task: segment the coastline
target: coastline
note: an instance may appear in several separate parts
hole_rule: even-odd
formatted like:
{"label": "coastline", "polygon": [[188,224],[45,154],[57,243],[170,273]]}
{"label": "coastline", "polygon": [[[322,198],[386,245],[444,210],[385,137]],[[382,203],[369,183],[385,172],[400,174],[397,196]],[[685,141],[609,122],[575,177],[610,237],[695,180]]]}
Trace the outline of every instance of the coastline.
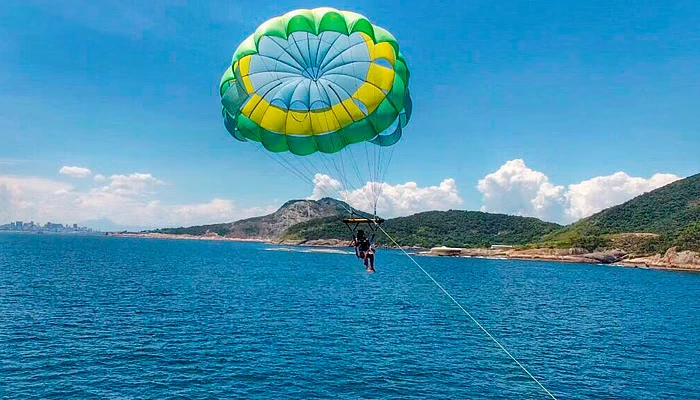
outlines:
{"label": "coastline", "polygon": [[436,247],[418,254],[422,256],[437,256],[497,259],[529,261],[546,261],[564,263],[580,263],[610,265],[631,268],[650,269],[671,271],[700,272],[700,254],[689,251],[679,251],[674,247],[667,250],[665,254],[659,254],[639,256],[627,254],[620,250],[612,250],[600,252],[588,252],[584,249],[571,248],[567,249],[551,249],[547,248],[525,249],[497,249],[475,248],[458,248]]}
{"label": "coastline", "polygon": [[215,241],[244,242],[269,243],[271,244],[276,242],[270,240],[251,238],[239,238],[220,236],[215,234],[199,236],[194,235],[180,234],[149,233],[133,233],[129,232],[125,233],[121,232],[106,232],[103,236],[130,238],[138,238],[161,239],[184,240]]}
{"label": "coastline", "polygon": [[[588,252],[583,249],[551,249],[547,248],[525,249],[503,248],[494,249],[486,248],[458,248],[436,247],[428,250],[417,246],[402,246],[403,248],[416,251],[416,255],[432,257],[452,257],[479,258],[499,260],[532,261],[543,261],[563,263],[578,263],[607,265],[631,268],[686,272],[700,272],[700,254],[687,251],[678,252],[674,247],[670,249],[663,255],[659,254],[640,256],[629,255],[619,250],[614,250],[602,252]],[[278,241],[261,238],[242,238],[221,236],[214,234],[200,236],[181,234],[113,232],[107,232],[104,236],[117,237],[159,239],[211,241],[246,242],[273,244],[304,247],[347,247],[351,244],[348,240],[331,239],[327,240],[297,241]]]}

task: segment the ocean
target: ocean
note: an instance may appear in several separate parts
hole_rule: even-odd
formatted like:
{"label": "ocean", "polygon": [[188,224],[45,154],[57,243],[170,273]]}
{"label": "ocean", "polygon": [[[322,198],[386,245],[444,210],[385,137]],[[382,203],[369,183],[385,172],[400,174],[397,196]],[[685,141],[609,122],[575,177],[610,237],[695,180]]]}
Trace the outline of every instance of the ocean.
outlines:
{"label": "ocean", "polygon": [[[254,243],[144,239],[86,236],[0,234],[0,399],[65,399],[380,398],[544,399],[549,397],[405,256],[398,251],[379,250],[375,274],[367,274],[354,255]],[[700,399],[700,274],[548,262],[418,257],[417,261],[479,321],[559,399]]]}

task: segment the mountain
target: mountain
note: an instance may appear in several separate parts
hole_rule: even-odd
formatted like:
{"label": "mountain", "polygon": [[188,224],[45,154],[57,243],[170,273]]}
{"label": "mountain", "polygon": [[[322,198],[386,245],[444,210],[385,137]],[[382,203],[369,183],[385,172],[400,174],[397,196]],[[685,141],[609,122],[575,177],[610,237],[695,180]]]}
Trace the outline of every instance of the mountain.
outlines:
{"label": "mountain", "polygon": [[[590,251],[617,248],[633,254],[663,253],[672,246],[677,246],[682,250],[700,250],[700,173],[642,195],[620,205],[609,208],[566,227],[532,218],[470,211],[432,211],[387,220],[382,226],[402,245],[428,247],[443,245],[454,247],[487,247],[494,244],[511,245],[528,245],[532,247],[583,248]],[[351,233],[341,221],[351,208],[343,202],[329,198],[318,200],[290,200],[273,214],[230,223],[157,230],[158,233],[201,235],[212,234],[236,238],[297,241],[302,242],[333,239],[351,240]],[[379,234],[378,243],[387,243],[387,239]]]}
{"label": "mountain", "polygon": [[[440,245],[469,247],[486,246],[493,244],[518,245],[536,241],[544,235],[562,227],[557,224],[545,222],[533,218],[495,214],[472,211],[433,211],[387,220],[382,226],[402,245],[429,247]],[[350,230],[342,222],[342,218],[348,216],[350,210],[360,215],[364,215],[341,201],[329,198],[325,198],[318,200],[293,200],[286,203],[275,212],[271,214],[228,223],[161,229],[152,232],[159,233],[201,236],[211,234],[233,238],[293,241],[302,242],[333,239],[348,240],[352,238]],[[378,234],[378,243],[387,243],[389,240]]]}
{"label": "mountain", "polygon": [[[440,245],[459,247],[468,247],[489,246],[493,244],[520,245],[536,241],[544,235],[559,229],[561,225],[542,221],[534,218],[470,211],[449,210],[451,211],[432,211],[419,213],[411,216],[387,220],[382,226],[401,245],[428,247]],[[349,229],[336,216],[319,220],[313,220],[292,226],[283,233],[282,239],[304,241],[322,239],[351,239]],[[378,242],[387,242],[379,235]]]}
{"label": "mountain", "polygon": [[227,223],[176,228],[170,228],[155,230],[156,233],[175,234],[185,234],[198,236],[215,233],[221,236],[236,238],[271,240],[277,239],[284,231],[290,227],[310,220],[347,215],[350,206],[343,202],[330,198],[325,198],[318,200],[295,200],[289,201],[282,206],[274,213],[259,217],[255,217],[234,222]]}
{"label": "mountain", "polygon": [[696,174],[639,196],[622,204],[607,209],[543,237],[542,243],[559,247],[608,247],[612,246],[625,247],[637,252],[662,252],[669,247],[674,246],[689,250],[700,250],[700,174]]}

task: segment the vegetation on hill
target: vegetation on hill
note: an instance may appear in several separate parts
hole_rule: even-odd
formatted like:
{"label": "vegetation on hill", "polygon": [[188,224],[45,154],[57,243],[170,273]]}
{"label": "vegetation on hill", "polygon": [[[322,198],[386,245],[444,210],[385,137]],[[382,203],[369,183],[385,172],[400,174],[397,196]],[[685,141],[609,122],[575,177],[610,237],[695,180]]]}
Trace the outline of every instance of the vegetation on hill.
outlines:
{"label": "vegetation on hill", "polygon": [[642,252],[661,252],[670,247],[676,245],[681,249],[700,250],[700,177],[700,173],[639,196],[627,202],[607,209],[543,237],[541,243],[558,247],[584,247],[589,249],[607,247],[622,239],[621,235],[632,233],[645,233],[654,235],[637,235],[638,242],[633,249]]}
{"label": "vegetation on hill", "polygon": [[183,235],[202,236],[206,234],[215,233],[223,236],[228,233],[229,227],[232,223],[220,223],[218,224],[202,225],[187,227],[170,228],[166,228],[154,230],[151,232],[158,233],[178,235]]}
{"label": "vegetation on hill", "polygon": [[[420,213],[407,217],[394,218],[385,222],[383,226],[400,245],[428,247],[440,245],[459,247],[482,247],[494,244],[515,245],[523,244],[538,240],[543,235],[562,227],[558,225],[533,218],[469,211],[449,210],[451,211],[433,211]],[[352,238],[350,232],[338,217],[309,221],[288,228],[283,234],[282,239],[299,240],[332,239]],[[379,237],[378,243],[386,243],[386,238]]]}
{"label": "vegetation on hill", "polygon": [[[401,245],[428,247],[443,245],[453,247],[487,247],[493,244],[577,248],[592,250],[616,248],[635,253],[662,253],[672,246],[678,246],[680,250],[700,250],[700,173],[642,195],[620,205],[609,208],[566,227],[532,218],[470,211],[433,211],[387,220],[383,226]],[[156,230],[161,233],[197,235],[216,234],[229,237],[292,240],[302,241],[332,239],[352,239],[351,232],[341,221],[348,215],[348,204],[327,197],[318,201],[306,200],[289,201],[274,213],[231,223]],[[379,234],[378,243],[388,245],[388,239]]]}
{"label": "vegetation on hill", "polygon": [[[352,233],[342,221],[343,216],[337,216],[312,220],[295,225],[284,231],[280,239],[294,241],[304,241],[324,239],[337,239],[352,240]],[[363,226],[358,229],[364,229]]]}

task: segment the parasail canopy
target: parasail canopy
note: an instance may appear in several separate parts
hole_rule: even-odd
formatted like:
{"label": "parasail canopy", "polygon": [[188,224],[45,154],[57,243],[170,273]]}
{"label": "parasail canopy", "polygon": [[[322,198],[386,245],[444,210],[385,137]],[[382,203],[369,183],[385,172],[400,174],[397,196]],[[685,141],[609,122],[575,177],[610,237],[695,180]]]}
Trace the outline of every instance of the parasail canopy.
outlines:
{"label": "parasail canopy", "polygon": [[[220,82],[224,122],[227,130],[236,140],[259,142],[267,152],[290,153],[294,156],[308,156],[316,153],[333,154],[357,144],[373,147],[371,153],[365,147],[365,157],[352,155],[354,164],[368,165],[366,182],[358,181],[358,185],[377,184],[376,179],[382,176],[381,148],[392,146],[398,142],[411,115],[412,105],[408,87],[409,72],[396,40],[387,30],[374,25],[365,17],[356,13],[328,8],[300,9],[266,21],[235,50],[231,65],[225,72]],[[345,171],[334,175],[346,192],[351,189]]]}

